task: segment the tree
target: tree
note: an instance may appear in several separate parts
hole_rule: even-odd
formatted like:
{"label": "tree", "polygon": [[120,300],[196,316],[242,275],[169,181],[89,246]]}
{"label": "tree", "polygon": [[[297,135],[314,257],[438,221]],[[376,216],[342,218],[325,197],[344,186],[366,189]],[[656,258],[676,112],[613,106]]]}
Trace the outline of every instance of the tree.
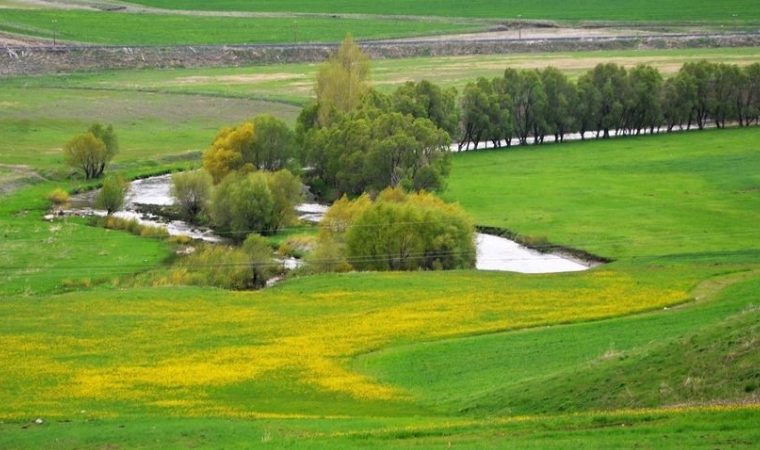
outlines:
{"label": "tree", "polygon": [[251,233],[258,233],[265,234],[269,233],[273,218],[274,199],[267,183],[266,176],[262,171],[245,174],[234,173],[224,178],[214,191],[212,198],[211,215],[219,233],[230,237],[240,243]]}
{"label": "tree", "polygon": [[119,174],[106,176],[100,191],[94,198],[94,207],[97,209],[106,210],[108,216],[123,208],[129,188],[129,183]]}
{"label": "tree", "polygon": [[265,287],[268,280],[275,276],[279,271],[279,266],[273,257],[273,252],[271,247],[265,238],[258,234],[253,233],[248,235],[242,245],[242,249],[248,257],[251,273],[251,287],[258,289]]}
{"label": "tree", "polygon": [[746,83],[743,90],[742,105],[739,109],[742,112],[739,117],[741,127],[743,118],[743,125],[748,126],[753,122],[757,123],[760,116],[760,63],[754,63],[744,68],[745,78]]}
{"label": "tree", "polygon": [[668,132],[672,131],[675,126],[681,128],[689,122],[696,95],[695,85],[689,81],[689,77],[682,73],[680,73],[675,76],[670,78],[663,83],[663,87],[661,93],[662,100],[661,100],[663,120]]}
{"label": "tree", "polygon": [[283,169],[274,173],[267,173],[267,183],[272,196],[273,201],[271,219],[267,232],[272,233],[276,233],[284,226],[292,225],[297,219],[295,208],[303,199],[302,186],[300,179],[287,170]]}
{"label": "tree", "polygon": [[[416,119],[409,115],[404,116],[399,113],[386,113],[379,116],[371,122],[371,143],[364,164],[368,186],[379,190],[402,185],[409,189],[415,188],[431,190],[443,189],[442,178],[448,174],[450,166],[448,147],[450,143],[448,134],[434,125],[429,119],[420,118]],[[431,170],[441,176],[431,176]],[[429,169],[422,170],[425,166]]]}
{"label": "tree", "polygon": [[350,264],[358,270],[413,270],[420,269],[435,270],[473,267],[475,262],[474,229],[469,218],[458,205],[446,204],[430,193],[405,194],[400,188],[388,188],[379,194],[375,202],[359,209],[359,213],[352,216],[351,224],[345,228],[346,255]]}
{"label": "tree", "polygon": [[[93,133],[93,135],[104,143],[106,147],[106,152],[107,162],[111,160],[119,151],[119,144],[117,135],[116,135],[112,125],[105,127],[100,123],[93,123],[88,130],[88,131]],[[101,174],[105,166],[105,164],[101,169]]]}
{"label": "tree", "polygon": [[533,136],[535,144],[542,143],[547,127],[545,112],[547,105],[547,98],[539,72],[535,70],[516,71],[512,69],[507,69],[504,75],[507,91],[511,98],[511,112],[515,133],[521,144],[526,144],[529,136]]}
{"label": "tree", "polygon": [[295,135],[285,122],[270,114],[260,114],[253,118],[253,127],[254,131],[251,141],[242,148],[243,153],[242,158],[244,163],[251,163],[257,170],[265,170],[273,172],[290,167],[290,163],[295,155]]}
{"label": "tree", "polygon": [[693,92],[692,107],[687,125],[688,130],[691,126],[693,121],[701,131],[707,124],[710,112],[711,91],[711,82],[715,68],[714,64],[704,60],[696,62],[688,62],[683,64],[679,71],[677,76],[681,76],[684,82],[690,85],[688,90]]}
{"label": "tree", "polygon": [[438,86],[426,80],[415,83],[410,81],[398,88],[391,98],[394,111],[411,115],[416,118],[428,118],[439,128],[443,129],[453,138],[457,137],[459,129],[459,122],[460,114],[457,105],[457,92],[455,88],[451,88],[444,90]]}
{"label": "tree", "polygon": [[[101,125],[96,124],[85,133],[75,136],[63,145],[63,153],[64,163],[69,166],[80,169],[84,172],[86,180],[100,177],[103,173],[105,168],[116,153],[119,147],[115,144],[116,139],[111,126],[103,130]],[[109,141],[109,146],[99,137],[94,133],[99,133]]]}
{"label": "tree", "polygon": [[594,98],[593,109],[587,112],[595,119],[595,129],[598,137],[610,138],[610,131],[618,131],[623,128],[626,100],[629,96],[628,81],[625,68],[614,63],[601,63],[581,77],[584,83],[584,94],[590,94]]}
{"label": "tree", "polygon": [[500,146],[500,141],[506,139],[509,146],[512,130],[511,112],[508,108],[511,98],[503,89],[498,89],[501,85],[500,80],[496,79],[492,81],[480,76],[475,83],[469,83],[465,88],[462,100],[462,114],[463,136],[459,149],[472,143],[475,150],[481,140],[490,140],[496,147]]}
{"label": "tree", "polygon": [[225,127],[220,130],[211,145],[203,155],[203,166],[212,176],[216,185],[228,174],[237,171],[250,172],[256,170],[276,171],[289,167],[292,160],[295,156],[295,135],[283,121],[269,114],[262,114],[233,128]]}
{"label": "tree", "polygon": [[211,192],[213,184],[213,180],[211,176],[207,171],[200,169],[200,170],[181,172],[172,175],[172,184],[170,190],[176,206],[179,208],[183,217],[190,222],[195,222],[202,213],[207,209],[211,196]]}
{"label": "tree", "polygon": [[361,98],[368,88],[367,81],[369,74],[369,59],[355,42],[350,32],[343,41],[336,54],[319,67],[315,89],[318,107],[317,120],[321,126],[329,125],[335,112],[348,112],[359,106]]}
{"label": "tree", "polygon": [[745,83],[744,79],[745,75],[738,66],[722,63],[714,65],[712,80],[711,98],[709,103],[710,113],[714,120],[717,128],[725,128],[726,122],[738,119],[738,114],[737,107],[740,103],[742,87]]}
{"label": "tree", "polygon": [[546,97],[545,119],[548,131],[553,134],[556,142],[562,142],[566,133],[571,132],[575,130],[577,121],[575,107],[578,95],[576,86],[568,80],[567,76],[557,68],[552,67],[548,67],[540,72],[540,75]]}
{"label": "tree", "polygon": [[576,106],[577,122],[579,132],[582,140],[585,140],[585,133],[589,131],[594,131],[598,121],[597,116],[597,112],[600,108],[601,102],[601,94],[595,86],[591,77],[591,72],[587,72],[580,76],[577,84],[578,90],[578,102]]}
{"label": "tree", "polygon": [[203,158],[203,168],[212,176],[214,184],[219,184],[229,173],[241,170],[244,165],[243,155],[246,151],[245,148],[249,146],[253,140],[254,130],[252,122],[246,122],[238,126],[231,128],[227,127],[223,127],[218,133],[211,145],[204,153]]}
{"label": "tree", "polygon": [[629,95],[626,101],[624,124],[630,134],[640,134],[642,129],[649,129],[651,133],[663,123],[663,113],[660,101],[663,88],[663,80],[658,70],[646,65],[638,65],[628,72]]}

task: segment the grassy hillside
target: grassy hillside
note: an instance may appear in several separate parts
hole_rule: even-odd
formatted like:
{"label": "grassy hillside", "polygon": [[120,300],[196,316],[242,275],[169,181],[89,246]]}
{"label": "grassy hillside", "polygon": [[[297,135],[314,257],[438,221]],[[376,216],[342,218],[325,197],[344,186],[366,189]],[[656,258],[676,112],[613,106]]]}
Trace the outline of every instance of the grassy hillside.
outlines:
{"label": "grassy hillside", "polygon": [[758,20],[760,16],[752,0],[729,0],[719,3],[700,0],[692,2],[686,8],[682,1],[666,0],[655,2],[651,0],[631,0],[622,7],[616,0],[577,0],[558,8],[555,0],[522,0],[492,1],[480,0],[467,3],[466,7],[459,1],[451,0],[435,1],[425,0],[419,1],[403,0],[391,4],[363,1],[333,0],[312,1],[294,0],[283,1],[269,0],[252,2],[245,0],[224,0],[211,3],[198,0],[181,1],[175,0],[138,0],[130,3],[170,9],[233,11],[282,12],[381,14],[427,16],[495,18],[510,18],[572,20],[621,20],[626,21],[649,20],[666,20],[730,21],[735,13],[743,20]]}
{"label": "grassy hillside", "polygon": [[716,400],[741,401],[746,398],[755,399],[760,388],[760,360],[757,297],[760,292],[760,281],[756,273],[746,274],[723,277],[723,283],[736,283],[721,293],[714,293],[683,309],[666,309],[648,314],[598,322],[528,330],[520,332],[414,344],[387,349],[361,357],[355,364],[367,373],[378,376],[382,381],[409,389],[425,405],[436,410],[488,415],[552,414],[565,411],[608,410],[679,405]]}

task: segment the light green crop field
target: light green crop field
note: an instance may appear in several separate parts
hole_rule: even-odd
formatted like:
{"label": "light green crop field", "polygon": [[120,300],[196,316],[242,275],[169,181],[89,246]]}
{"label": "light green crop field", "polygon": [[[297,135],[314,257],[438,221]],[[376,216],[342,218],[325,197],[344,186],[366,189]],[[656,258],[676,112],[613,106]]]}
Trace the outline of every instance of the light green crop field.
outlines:
{"label": "light green crop field", "polygon": [[[612,258],[614,262],[584,272],[536,275],[476,271],[338,274],[289,279],[261,292],[238,292],[178,285],[172,279],[175,243],[92,227],[79,218],[45,222],[46,195],[57,186],[72,191],[92,186],[69,178],[60,161],[61,144],[96,120],[114,124],[123,146],[114,168],[135,176],[192,167],[219,128],[268,111],[292,123],[310,93],[315,65],[253,68],[93,73],[4,80],[0,87],[0,321],[0,449],[54,448],[201,449],[269,447],[288,448],[469,448],[574,449],[579,448],[754,449],[760,441],[760,339],[758,300],[760,296],[760,156],[760,128],[678,133],[455,154],[446,199],[461,203],[477,222]],[[508,64],[545,66],[550,57],[519,56],[376,62],[373,78],[386,92],[400,81],[429,77],[446,86],[463,86],[468,66],[483,76],[498,76]],[[566,70],[584,70],[602,59],[659,61],[662,68],[701,56],[695,52],[562,55]],[[707,58],[725,61],[757,60],[755,49],[704,52]]]}

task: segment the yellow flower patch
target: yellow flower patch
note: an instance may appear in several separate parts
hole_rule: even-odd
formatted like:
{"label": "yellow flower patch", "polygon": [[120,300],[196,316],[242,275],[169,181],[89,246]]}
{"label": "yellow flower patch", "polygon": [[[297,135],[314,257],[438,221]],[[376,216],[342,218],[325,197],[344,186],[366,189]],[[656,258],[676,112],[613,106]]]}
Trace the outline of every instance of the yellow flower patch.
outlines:
{"label": "yellow flower patch", "polygon": [[[215,401],[216,389],[258,383],[278,383],[286,373],[288,382],[329,395],[349,396],[359,401],[409,401],[409,394],[352,371],[346,361],[356,355],[399,344],[625,315],[644,310],[657,309],[688,299],[685,291],[642,286],[626,275],[600,270],[562,279],[482,276],[471,272],[448,273],[445,286],[432,274],[429,288],[406,286],[415,274],[389,275],[383,280],[393,287],[364,288],[353,293],[337,286],[335,292],[300,293],[279,289],[257,293],[226,293],[222,291],[190,290],[191,297],[164,288],[121,294],[117,300],[90,295],[46,301],[44,314],[30,314],[19,301],[0,304],[0,311],[7,320],[25,323],[22,331],[0,328],[0,354],[5,366],[0,375],[0,419],[45,413],[64,417],[79,409],[109,411],[109,405],[124,403],[184,416],[213,415],[248,417],[281,413],[255,410],[255,405],[227,401],[223,407]],[[361,274],[362,287],[376,275]]]}

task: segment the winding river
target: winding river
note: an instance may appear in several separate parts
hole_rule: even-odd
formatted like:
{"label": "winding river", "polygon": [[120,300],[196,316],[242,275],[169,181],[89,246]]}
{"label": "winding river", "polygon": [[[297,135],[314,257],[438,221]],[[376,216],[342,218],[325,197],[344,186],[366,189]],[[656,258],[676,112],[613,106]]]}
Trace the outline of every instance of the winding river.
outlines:
{"label": "winding river", "polygon": [[[522,246],[505,238],[479,233],[476,238],[477,250],[476,268],[480,270],[495,271],[504,271],[535,274],[579,271],[586,270],[589,266],[558,255],[542,253]],[[195,227],[181,221],[173,221],[167,222],[160,217],[138,213],[138,205],[156,205],[160,206],[172,204],[173,200],[170,194],[171,175],[164,175],[134,181],[131,183],[124,210],[114,214],[125,219],[136,219],[142,223],[165,226],[170,235],[186,235],[193,238],[217,243],[223,239],[214,234],[210,229]],[[297,207],[300,219],[318,223],[328,206],[306,203]],[[90,209],[93,193],[73,197],[71,205],[74,210],[88,210],[95,214],[105,215],[104,211],[94,211]]]}

